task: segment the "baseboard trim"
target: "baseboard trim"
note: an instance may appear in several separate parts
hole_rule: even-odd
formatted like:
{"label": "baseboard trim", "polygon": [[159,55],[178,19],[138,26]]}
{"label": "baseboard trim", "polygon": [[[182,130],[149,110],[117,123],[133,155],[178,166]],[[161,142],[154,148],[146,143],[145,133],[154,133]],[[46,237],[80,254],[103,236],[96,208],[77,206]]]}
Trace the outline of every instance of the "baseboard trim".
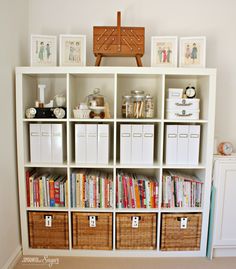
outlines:
{"label": "baseboard trim", "polygon": [[8,259],[4,266],[3,265],[2,269],[13,269],[14,267],[17,263],[21,257],[22,255],[22,247],[19,245]]}

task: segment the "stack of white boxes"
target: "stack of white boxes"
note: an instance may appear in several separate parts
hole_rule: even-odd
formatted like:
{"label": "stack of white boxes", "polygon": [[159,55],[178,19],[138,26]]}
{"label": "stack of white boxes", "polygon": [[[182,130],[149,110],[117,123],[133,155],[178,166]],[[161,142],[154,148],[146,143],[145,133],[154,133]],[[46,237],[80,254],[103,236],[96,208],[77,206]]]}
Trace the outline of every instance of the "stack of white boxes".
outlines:
{"label": "stack of white boxes", "polygon": [[168,99],[166,99],[166,117],[167,119],[176,120],[181,119],[198,120],[199,118],[200,110],[199,105],[200,103],[200,99],[196,98],[192,98],[188,99],[189,98],[183,98],[183,89],[175,88],[169,88],[168,91]]}
{"label": "stack of white boxes", "polygon": [[154,146],[154,125],[137,125],[121,124],[120,127],[120,164],[153,164]]}
{"label": "stack of white boxes", "polygon": [[30,124],[30,158],[32,163],[63,163],[63,124]]}
{"label": "stack of white boxes", "polygon": [[200,125],[167,125],[166,128],[166,164],[178,164],[197,165],[199,162],[199,156],[200,134]]}
{"label": "stack of white boxes", "polygon": [[93,164],[108,164],[109,160],[109,124],[75,124],[75,162],[79,164],[86,164],[84,163]]}

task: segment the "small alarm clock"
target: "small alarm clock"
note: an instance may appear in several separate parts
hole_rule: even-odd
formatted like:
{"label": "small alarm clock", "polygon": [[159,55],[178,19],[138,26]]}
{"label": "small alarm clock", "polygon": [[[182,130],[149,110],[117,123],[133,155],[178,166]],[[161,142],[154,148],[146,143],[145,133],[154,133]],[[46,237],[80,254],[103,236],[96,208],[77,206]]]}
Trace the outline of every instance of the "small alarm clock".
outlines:
{"label": "small alarm clock", "polygon": [[189,87],[186,87],[185,94],[187,98],[195,98],[196,96],[196,91],[195,87],[191,86],[187,86]]}
{"label": "small alarm clock", "polygon": [[233,147],[232,143],[228,142],[223,142],[221,143],[220,143],[218,147],[218,152],[222,155],[227,155],[225,156],[230,155],[231,155],[233,151]]}

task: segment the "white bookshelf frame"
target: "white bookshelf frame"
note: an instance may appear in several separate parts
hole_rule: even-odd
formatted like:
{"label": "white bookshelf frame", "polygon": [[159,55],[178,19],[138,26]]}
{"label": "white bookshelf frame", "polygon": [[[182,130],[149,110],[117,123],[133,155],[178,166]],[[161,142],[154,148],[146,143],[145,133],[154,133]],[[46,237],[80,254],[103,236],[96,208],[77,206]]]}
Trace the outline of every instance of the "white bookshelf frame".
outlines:
{"label": "white bookshelf frame", "polygon": [[[152,257],[201,257],[206,256],[206,252],[210,199],[214,130],[215,106],[216,82],[216,70],[204,68],[168,68],[146,67],[16,67],[16,114],[17,136],[18,170],[20,209],[22,242],[24,255],[42,255],[65,256],[91,256]],[[71,125],[80,122],[104,122],[114,124],[113,147],[113,160],[107,165],[83,165],[83,167],[96,168],[108,168],[113,171],[114,191],[115,189],[115,182],[116,169],[151,169],[157,171],[160,176],[159,181],[161,190],[162,180],[161,180],[163,169],[188,169],[196,172],[200,171],[204,171],[205,175],[204,188],[204,202],[202,208],[161,208],[161,191],[159,197],[159,206],[155,209],[117,209],[114,204],[112,209],[84,209],[71,208],[70,203],[70,190],[68,193],[68,208],[28,208],[26,202],[25,169],[31,167],[63,169],[70,175],[72,169],[79,168],[71,159],[72,144],[70,140]],[[92,75],[96,83],[96,76],[104,76],[104,80],[108,77],[113,79],[114,83],[114,106],[112,110],[114,114],[113,119],[87,119],[85,120],[72,118],[72,109],[70,101],[71,87],[71,76],[80,77],[88,77]],[[67,118],[62,120],[54,119],[25,119],[24,95],[23,94],[25,77],[32,77],[36,79],[41,76],[56,77],[64,77],[66,86],[67,104]],[[148,165],[121,165],[117,161],[117,149],[116,145],[117,137],[117,126],[122,123],[151,123],[158,124],[158,128],[162,128],[158,140],[158,145],[160,153],[159,159],[152,166]],[[155,78],[157,75],[161,80],[160,87],[161,95],[159,117],[152,119],[122,119],[116,116],[120,114],[118,105],[120,96],[118,96],[118,81],[120,76],[125,76],[135,80],[138,76]],[[60,122],[65,124],[67,128],[67,137],[66,141],[67,147],[67,160],[62,164],[32,164],[26,156],[26,151],[24,133],[25,126],[31,122]],[[204,149],[203,153],[204,163],[200,162],[198,166],[190,166],[166,165],[163,160],[164,144],[164,128],[167,123],[197,123],[205,127]],[[176,77],[186,81],[190,78],[197,81],[206,78],[208,82],[207,89],[207,100],[205,100],[201,91],[201,102],[204,102],[205,111],[205,115],[198,120],[169,120],[165,119],[165,94],[168,83],[168,78],[173,79]],[[92,250],[82,250],[72,249],[71,238],[71,212],[113,212],[113,249],[110,251]],[[145,250],[141,251],[133,250],[115,250],[115,214],[120,212],[138,212],[136,213],[152,212],[157,213],[157,249],[149,251]],[[199,251],[160,251],[160,236],[161,214],[167,212],[176,213],[201,212],[203,218],[202,225],[201,246]],[[69,218],[69,249],[64,250],[50,249],[35,249],[29,248],[28,235],[27,212],[31,210],[38,211],[63,211],[68,212]],[[68,176],[68,191],[70,188],[70,181]],[[94,89],[90,88],[88,93]]]}

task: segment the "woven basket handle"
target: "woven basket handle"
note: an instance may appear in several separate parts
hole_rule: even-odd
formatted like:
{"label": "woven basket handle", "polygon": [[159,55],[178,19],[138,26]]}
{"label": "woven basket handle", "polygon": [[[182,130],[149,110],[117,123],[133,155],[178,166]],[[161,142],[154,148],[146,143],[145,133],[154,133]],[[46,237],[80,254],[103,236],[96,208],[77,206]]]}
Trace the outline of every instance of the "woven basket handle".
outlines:
{"label": "woven basket handle", "polygon": [[177,221],[181,221],[182,218],[187,218],[188,222],[190,222],[190,217],[188,217],[182,216],[184,217],[177,217]]}
{"label": "woven basket handle", "polygon": [[[138,216],[140,222],[141,219],[141,216]],[[134,217],[131,217],[131,222],[133,218]]]}

